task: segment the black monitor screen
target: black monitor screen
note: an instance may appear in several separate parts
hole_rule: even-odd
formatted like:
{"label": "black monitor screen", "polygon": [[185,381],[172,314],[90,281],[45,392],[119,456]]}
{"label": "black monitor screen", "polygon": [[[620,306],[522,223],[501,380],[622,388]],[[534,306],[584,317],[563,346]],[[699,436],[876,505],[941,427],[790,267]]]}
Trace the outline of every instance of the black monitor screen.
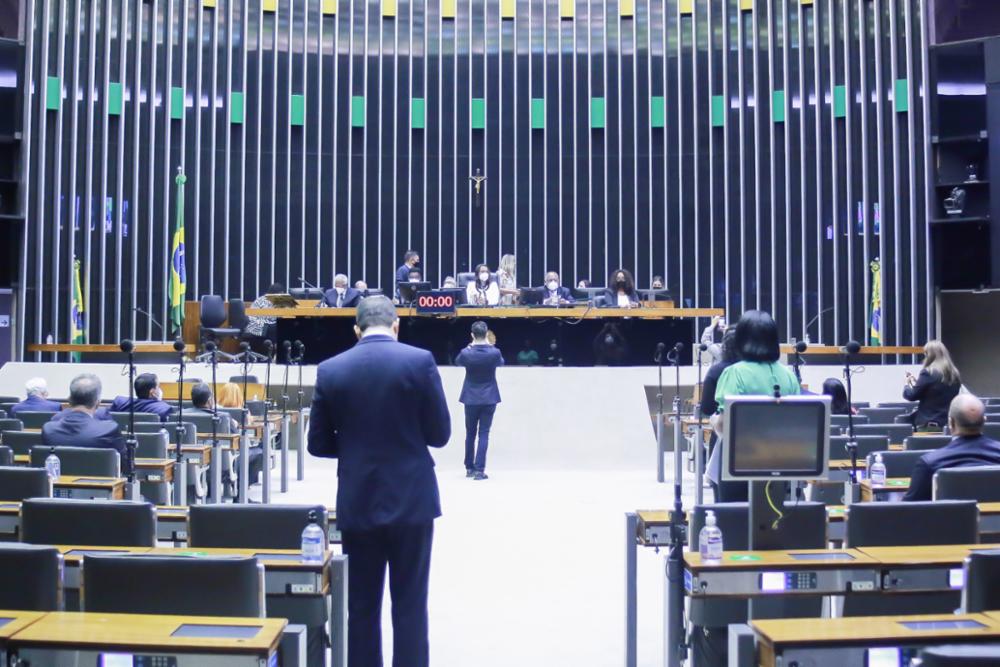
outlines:
{"label": "black monitor screen", "polygon": [[733,399],[726,412],[726,424],[728,460],[727,471],[732,478],[819,478],[826,469],[825,451],[828,446],[827,404],[821,399],[769,401],[765,400],[741,401]]}

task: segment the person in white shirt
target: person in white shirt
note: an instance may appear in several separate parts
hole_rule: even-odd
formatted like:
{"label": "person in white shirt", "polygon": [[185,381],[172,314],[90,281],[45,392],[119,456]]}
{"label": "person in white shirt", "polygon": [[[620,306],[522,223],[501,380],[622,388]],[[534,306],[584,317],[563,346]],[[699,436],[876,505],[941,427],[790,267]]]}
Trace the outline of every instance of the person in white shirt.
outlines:
{"label": "person in white shirt", "polygon": [[607,288],[604,295],[605,299],[604,307],[619,308],[640,308],[639,297],[635,287],[635,282],[630,272],[624,269],[618,269],[610,275]]}
{"label": "person in white shirt", "polygon": [[466,299],[468,304],[480,306],[498,306],[500,299],[500,290],[496,281],[492,279],[491,273],[489,267],[483,263],[477,266],[475,271],[476,279],[468,284],[466,288]]}

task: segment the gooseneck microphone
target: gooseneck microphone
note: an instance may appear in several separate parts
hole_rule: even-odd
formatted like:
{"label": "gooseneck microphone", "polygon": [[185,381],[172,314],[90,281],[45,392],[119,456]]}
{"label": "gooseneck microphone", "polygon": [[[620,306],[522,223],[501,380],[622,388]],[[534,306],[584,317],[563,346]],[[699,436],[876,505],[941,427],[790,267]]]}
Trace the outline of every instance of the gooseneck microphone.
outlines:
{"label": "gooseneck microphone", "polygon": [[850,355],[854,355],[858,354],[861,350],[861,344],[857,341],[852,340],[848,342],[844,348],[845,353]]}
{"label": "gooseneck microphone", "polygon": [[137,443],[134,426],[135,422],[134,417],[135,413],[134,386],[135,373],[134,352],[135,346],[133,341],[129,339],[125,339],[120,342],[120,349],[126,354],[129,368],[129,433],[126,442],[126,448],[129,453],[129,464],[127,472],[127,478],[130,485],[134,483],[135,479],[135,453],[137,449]]}
{"label": "gooseneck microphone", "polygon": [[178,395],[177,400],[178,404],[177,437],[176,459],[179,464],[183,458],[182,447],[184,438],[182,437],[183,429],[184,375],[185,359],[184,361],[185,343],[181,337],[177,337],[173,344],[173,348],[179,355],[179,362]]}
{"label": "gooseneck microphone", "polygon": [[656,345],[654,356],[654,362],[658,364],[662,363],[663,355],[666,349],[666,343],[661,342]]}
{"label": "gooseneck microphone", "polygon": [[795,351],[799,354],[805,353],[808,348],[808,344],[804,341],[799,340],[795,346]]}
{"label": "gooseneck microphone", "polygon": [[263,343],[263,347],[265,351],[266,360],[265,381],[265,393],[264,397],[265,407],[265,413],[269,404],[270,375],[271,365],[274,353],[274,343],[269,339],[265,339]]}

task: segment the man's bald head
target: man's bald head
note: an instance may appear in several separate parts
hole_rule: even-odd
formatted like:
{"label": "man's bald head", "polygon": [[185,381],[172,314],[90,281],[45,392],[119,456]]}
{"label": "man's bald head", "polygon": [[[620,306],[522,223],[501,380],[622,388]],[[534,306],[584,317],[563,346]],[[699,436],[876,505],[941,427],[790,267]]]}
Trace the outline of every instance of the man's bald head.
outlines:
{"label": "man's bald head", "polygon": [[951,401],[949,412],[949,427],[953,435],[981,435],[985,421],[985,408],[983,402],[973,394],[960,394]]}

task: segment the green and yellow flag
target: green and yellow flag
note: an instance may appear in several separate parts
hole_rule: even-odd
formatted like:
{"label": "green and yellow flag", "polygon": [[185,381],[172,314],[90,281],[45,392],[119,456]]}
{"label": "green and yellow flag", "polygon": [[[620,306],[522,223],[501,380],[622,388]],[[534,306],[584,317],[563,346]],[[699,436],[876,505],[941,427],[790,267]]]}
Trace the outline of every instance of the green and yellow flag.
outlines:
{"label": "green and yellow flag", "polygon": [[[74,264],[73,279],[71,301],[71,338],[70,342],[73,344],[82,344],[86,342],[86,336],[84,328],[84,321],[85,305],[82,292],[80,273],[81,271],[81,264],[80,260],[74,258]],[[80,362],[80,354],[75,352],[71,354],[71,361]]]}
{"label": "green and yellow flag", "polygon": [[184,232],[184,186],[186,179],[181,167],[178,167],[176,179],[176,223],[172,243],[170,277],[168,291],[170,308],[169,313],[169,321],[174,334],[181,335],[184,317],[184,305],[186,293],[186,274]]}
{"label": "green and yellow flag", "polygon": [[870,267],[872,274],[872,292],[870,318],[869,346],[882,346],[882,331],[881,284],[881,269],[880,260],[877,258],[871,262]]}

